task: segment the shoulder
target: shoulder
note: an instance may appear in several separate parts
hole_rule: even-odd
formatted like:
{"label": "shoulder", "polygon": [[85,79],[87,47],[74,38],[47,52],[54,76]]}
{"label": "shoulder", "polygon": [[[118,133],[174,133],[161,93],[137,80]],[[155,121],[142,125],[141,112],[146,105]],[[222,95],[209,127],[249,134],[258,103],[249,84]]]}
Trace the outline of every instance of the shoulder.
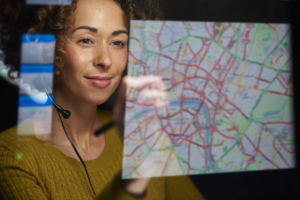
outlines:
{"label": "shoulder", "polygon": [[4,146],[3,145],[5,146],[6,142],[13,141],[11,140],[16,140],[17,127],[15,126],[13,127],[8,129],[0,133],[0,146]]}
{"label": "shoulder", "polygon": [[28,136],[22,136],[18,134],[18,126],[16,126],[11,128],[10,128],[0,133],[0,148],[4,148],[11,151],[15,151],[20,148],[21,148],[22,144],[27,143],[29,142],[26,142],[32,138],[27,135]]}
{"label": "shoulder", "polygon": [[20,149],[25,146],[29,148],[32,147],[37,144],[42,142],[35,137],[33,129],[32,121],[31,117],[18,125],[8,129],[0,133],[0,147],[4,147],[9,149],[12,150],[16,149]]}
{"label": "shoulder", "polygon": [[20,128],[19,126],[15,126],[4,131],[0,133],[0,168],[4,168],[19,165],[26,165],[30,163],[33,163],[37,162],[38,155],[39,155],[43,152],[43,148],[40,148],[45,144],[41,141],[36,138],[35,135],[20,135],[18,131]]}

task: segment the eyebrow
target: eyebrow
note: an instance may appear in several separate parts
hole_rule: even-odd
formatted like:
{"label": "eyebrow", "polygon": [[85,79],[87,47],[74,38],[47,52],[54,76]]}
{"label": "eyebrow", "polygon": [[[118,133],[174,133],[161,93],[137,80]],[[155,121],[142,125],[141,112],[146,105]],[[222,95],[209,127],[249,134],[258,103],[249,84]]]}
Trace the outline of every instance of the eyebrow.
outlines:
{"label": "eyebrow", "polygon": [[[86,26],[82,26],[80,27],[79,27],[73,30],[72,33],[76,31],[77,30],[82,29],[86,29],[92,32],[93,32],[97,33],[98,31],[97,29],[92,27]],[[123,33],[129,35],[129,33],[127,31],[123,30],[117,30],[119,31],[115,31],[111,34],[114,35],[118,35]]]}
{"label": "eyebrow", "polygon": [[79,27],[73,30],[72,33],[76,31],[77,30],[82,29],[86,29],[91,31],[92,32],[98,33],[97,32],[99,31],[97,29],[92,27],[86,26],[83,26]]}
{"label": "eyebrow", "polygon": [[119,31],[115,31],[111,34],[114,35],[118,35],[124,33],[128,35],[130,34],[126,31],[124,30],[117,30]]}

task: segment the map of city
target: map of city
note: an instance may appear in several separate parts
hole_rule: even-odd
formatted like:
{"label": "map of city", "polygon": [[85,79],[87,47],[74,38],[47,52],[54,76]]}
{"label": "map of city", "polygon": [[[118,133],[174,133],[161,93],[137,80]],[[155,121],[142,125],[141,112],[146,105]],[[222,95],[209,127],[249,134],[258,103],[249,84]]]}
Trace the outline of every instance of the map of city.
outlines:
{"label": "map of city", "polygon": [[257,170],[294,168],[294,137],[292,105],[293,101],[291,67],[291,44],[290,39],[291,27],[287,24],[235,23],[205,22],[153,21],[131,20],[128,66],[128,84],[127,89],[123,162],[122,179],[193,174],[236,172]]}

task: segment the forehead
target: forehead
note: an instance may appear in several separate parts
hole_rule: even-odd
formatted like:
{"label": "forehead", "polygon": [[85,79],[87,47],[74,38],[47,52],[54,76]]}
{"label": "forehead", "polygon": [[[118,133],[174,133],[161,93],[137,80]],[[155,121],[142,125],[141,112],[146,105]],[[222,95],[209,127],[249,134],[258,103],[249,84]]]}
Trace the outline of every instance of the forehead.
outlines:
{"label": "forehead", "polygon": [[112,0],[79,0],[77,3],[75,12],[72,14],[67,23],[72,21],[71,26],[75,27],[82,26],[89,26],[97,28],[101,31],[118,29],[122,28],[123,29],[127,29],[126,19],[125,16],[125,12],[121,9],[120,5]]}

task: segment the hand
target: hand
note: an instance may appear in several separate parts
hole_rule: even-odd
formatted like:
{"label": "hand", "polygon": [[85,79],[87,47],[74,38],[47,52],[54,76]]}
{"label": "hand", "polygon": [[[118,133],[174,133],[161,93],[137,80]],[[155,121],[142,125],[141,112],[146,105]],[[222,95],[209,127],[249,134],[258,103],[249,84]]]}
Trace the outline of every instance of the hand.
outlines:
{"label": "hand", "polygon": [[126,90],[127,86],[139,93],[136,100],[140,102],[144,102],[150,100],[153,102],[153,108],[160,108],[168,104],[168,98],[165,92],[165,87],[161,79],[161,77],[157,76],[147,75],[149,76],[135,77],[128,77],[126,76],[122,79],[117,92],[116,98],[113,109],[113,117],[114,122],[118,128],[121,135],[120,136],[123,141],[124,137],[125,111],[126,95]]}
{"label": "hand", "polygon": [[[121,82],[118,90],[116,99],[115,104],[113,110],[114,118],[114,122],[118,128],[120,132],[122,140],[124,139],[125,110],[126,96],[126,91],[127,85],[131,89],[138,92],[136,102],[144,102],[151,101],[153,108],[159,108],[163,107],[168,104],[168,98],[165,91],[165,87],[162,81],[161,77],[157,76],[149,75],[148,76],[136,77],[124,77]],[[138,179],[133,179],[123,180],[122,184],[126,192],[138,198],[143,196],[145,192],[148,183],[150,179],[149,178],[140,178]],[[155,169],[153,167],[151,170],[147,171],[144,175],[148,177],[155,173]]]}
{"label": "hand", "polygon": [[[120,136],[123,142],[124,134],[124,130],[125,112],[126,92],[127,83],[126,81],[126,77],[124,77],[121,81],[120,85],[117,92],[117,96],[113,109],[114,122],[118,128],[120,133]],[[144,195],[149,179],[150,178],[143,178],[141,179],[132,179],[122,180],[122,185],[125,191],[135,197],[138,198],[142,197]]]}
{"label": "hand", "polygon": [[[114,122],[118,128],[120,133],[120,136],[123,142],[124,136],[124,131],[125,111],[126,96],[127,80],[128,82],[127,77],[124,77],[121,81],[119,88],[117,92],[117,96],[113,109],[114,118]],[[124,180],[122,181],[122,185],[125,191],[133,196],[137,198],[141,198],[145,193],[147,185],[150,179],[148,178],[141,178],[139,179],[130,179]]]}
{"label": "hand", "polygon": [[132,179],[122,180],[122,185],[125,191],[129,194],[135,197],[136,198],[142,198],[144,196],[146,189],[147,186],[150,179],[151,178],[141,178],[137,179]]}

